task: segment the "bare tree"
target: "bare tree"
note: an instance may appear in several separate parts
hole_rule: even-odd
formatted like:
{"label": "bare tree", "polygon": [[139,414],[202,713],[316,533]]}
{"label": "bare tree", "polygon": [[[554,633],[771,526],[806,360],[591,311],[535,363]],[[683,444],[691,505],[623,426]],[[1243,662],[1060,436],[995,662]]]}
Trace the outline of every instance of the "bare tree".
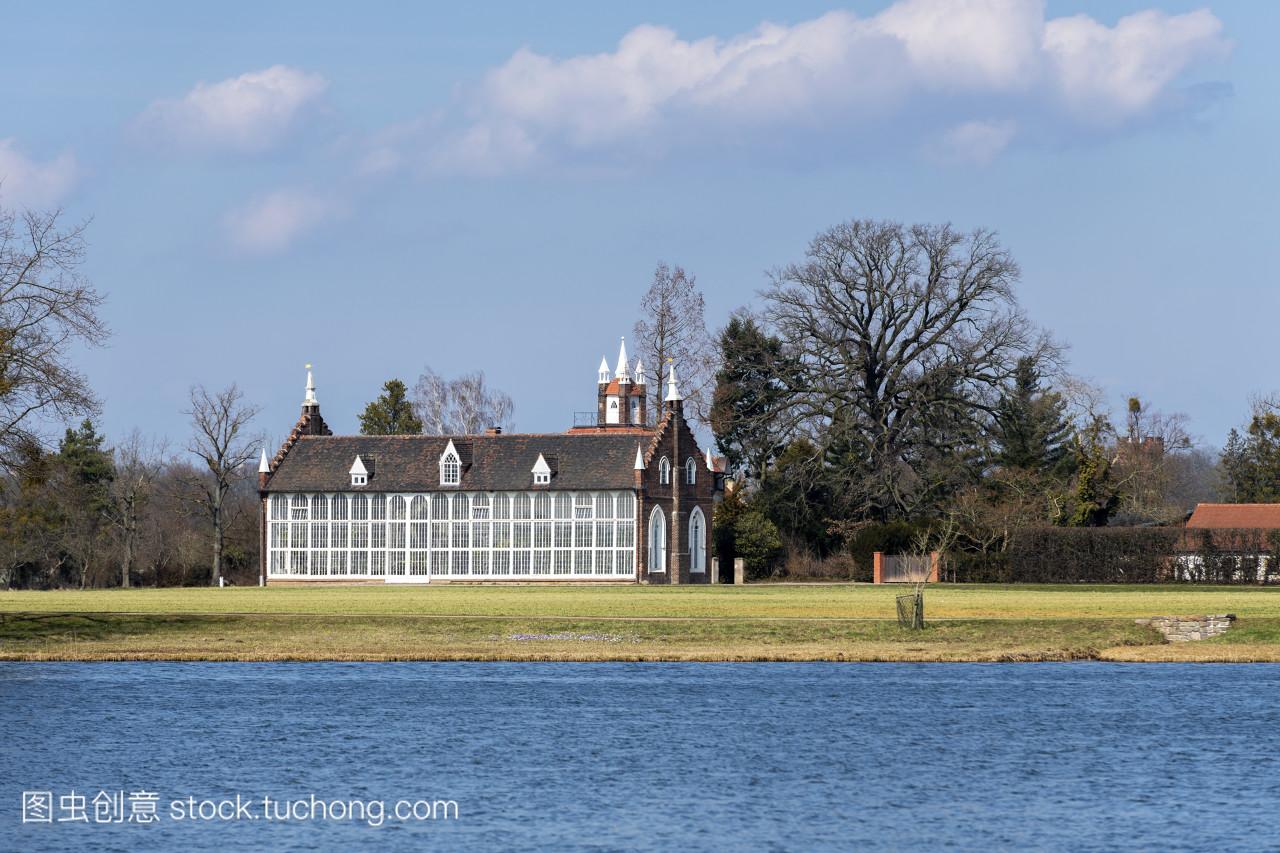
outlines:
{"label": "bare tree", "polygon": [[144,514],[154,494],[158,480],[165,469],[164,445],[144,438],[139,430],[135,429],[114,449],[115,465],[115,476],[110,489],[110,521],[119,533],[121,549],[121,587],[131,587],[131,577],[144,521]]}
{"label": "bare tree", "polygon": [[806,261],[773,271],[764,314],[782,342],[787,370],[779,379],[785,389],[785,411],[771,416],[794,432],[813,436],[819,450],[813,464],[830,464],[832,452],[840,452],[840,468],[850,473],[840,482],[842,512],[857,518],[909,514],[930,497],[946,462],[980,434],[995,408],[999,389],[1011,377],[1020,356],[1031,355],[1041,364],[1057,361],[1056,347],[1019,310],[1013,288],[1020,270],[992,231],[961,233],[950,227],[855,220],[821,233],[809,245]]}
{"label": "bare tree", "polygon": [[514,409],[513,402],[507,394],[486,386],[483,371],[475,371],[449,381],[427,366],[414,387],[413,396],[414,412],[423,425],[423,433],[431,435],[477,435],[491,427],[510,428]]}
{"label": "bare tree", "polygon": [[716,360],[716,346],[706,327],[704,299],[696,284],[696,279],[678,266],[672,268],[660,261],[655,270],[652,283],[641,302],[641,316],[635,325],[633,333],[648,375],[648,387],[652,397],[648,409],[652,418],[661,411],[664,396],[663,373],[670,362],[676,363],[686,414],[705,426],[709,425]]}
{"label": "bare tree", "polygon": [[226,497],[236,483],[247,476],[247,463],[253,458],[256,448],[246,435],[250,421],[257,413],[257,408],[244,402],[242,393],[234,383],[227,388],[211,394],[202,386],[194,386],[190,392],[191,408],[184,413],[192,418],[194,434],[186,449],[203,462],[207,470],[202,477],[192,483],[196,501],[205,511],[213,529],[213,548],[211,585],[217,586],[222,573],[224,540],[227,519],[223,516]]}
{"label": "bare tree", "polygon": [[96,312],[104,299],[79,272],[85,256],[84,223],[63,228],[61,211],[19,213],[0,208],[0,464],[12,469],[34,447],[45,443],[35,423],[68,419],[94,411],[97,403],[85,376],[70,365],[70,350],[77,345],[101,345],[109,334]]}

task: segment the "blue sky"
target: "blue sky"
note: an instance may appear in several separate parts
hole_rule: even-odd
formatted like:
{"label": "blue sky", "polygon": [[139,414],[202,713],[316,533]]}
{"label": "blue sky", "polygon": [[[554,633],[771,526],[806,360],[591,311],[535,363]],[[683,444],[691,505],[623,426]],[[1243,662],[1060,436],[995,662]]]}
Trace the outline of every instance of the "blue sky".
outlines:
{"label": "blue sky", "polygon": [[1071,368],[1119,401],[1135,391],[1160,409],[1188,413],[1195,433],[1214,446],[1247,415],[1249,395],[1280,388],[1273,374],[1277,93],[1278,4],[903,0],[898,3],[758,3],[386,5],[250,4],[26,6],[8,17],[0,51],[0,163],[5,204],[63,205],[71,217],[92,217],[87,273],[108,296],[109,346],[79,356],[104,401],[103,424],[114,437],[135,426],[182,444],[187,386],[238,383],[263,410],[258,427],[279,437],[295,420],[307,362],[314,362],[322,409],[336,431],[355,431],[357,412],[392,375],[411,383],[426,364],[448,375],[478,368],[514,397],[519,430],[560,430],[593,404],[595,367],[628,331],[657,260],[680,264],[699,278],[712,327],[755,298],[769,268],[799,259],[816,231],[853,216],[994,227],[1023,267],[1021,299],[1030,315],[1070,345]]}

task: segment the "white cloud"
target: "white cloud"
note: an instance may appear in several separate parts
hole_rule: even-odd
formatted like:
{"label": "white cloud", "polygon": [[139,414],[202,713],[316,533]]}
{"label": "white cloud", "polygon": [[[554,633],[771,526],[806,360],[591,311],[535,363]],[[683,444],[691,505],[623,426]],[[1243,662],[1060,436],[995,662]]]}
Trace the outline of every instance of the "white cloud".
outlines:
{"label": "white cloud", "polygon": [[[633,161],[679,147],[772,146],[800,134],[827,136],[837,144],[874,138],[893,146],[945,137],[974,156],[993,156],[1014,137],[1012,128],[1035,120],[1058,134],[1115,130],[1179,106],[1176,85],[1184,72],[1200,61],[1226,57],[1230,48],[1218,19],[1206,10],[1176,16],[1147,10],[1108,26],[1086,16],[1047,19],[1041,0],[902,0],[869,19],[838,11],[792,25],[766,23],[737,37],[684,40],[668,28],[643,24],[627,33],[612,52],[556,58],[523,48],[486,74],[456,111],[415,138],[428,168],[436,172],[501,173],[557,162]],[[374,160],[390,165],[397,158],[383,149]]]}
{"label": "white cloud", "polygon": [[268,193],[231,212],[225,219],[226,233],[234,247],[247,253],[262,254],[282,251],[310,231],[342,215],[342,207],[331,199],[305,191],[285,189]]}
{"label": "white cloud", "polygon": [[1117,124],[1149,110],[1171,95],[1170,85],[1190,65],[1200,60],[1225,58],[1231,46],[1221,35],[1222,23],[1206,9],[1171,17],[1159,11],[1144,11],[1121,19],[1113,29],[1082,15],[1050,21],[1046,27],[1044,46],[1053,79],[1073,114],[1082,121],[1103,125]]}
{"label": "white cloud", "polygon": [[73,154],[64,153],[51,160],[42,163],[31,159],[18,150],[13,138],[0,139],[0,204],[7,206],[46,207],[57,204],[72,188],[79,176],[79,169]]}
{"label": "white cloud", "polygon": [[322,76],[286,66],[277,65],[211,84],[200,82],[182,98],[161,100],[152,103],[139,119],[140,130],[148,138],[200,150],[229,150],[241,152],[258,152],[276,145],[306,112],[317,103],[329,85]]}

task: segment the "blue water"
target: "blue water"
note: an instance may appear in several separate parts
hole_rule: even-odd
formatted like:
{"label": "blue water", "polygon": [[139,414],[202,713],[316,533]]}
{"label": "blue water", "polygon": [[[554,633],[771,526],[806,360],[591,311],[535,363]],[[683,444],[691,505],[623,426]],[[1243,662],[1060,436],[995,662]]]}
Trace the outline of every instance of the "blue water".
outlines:
{"label": "blue water", "polygon": [[[1280,668],[1265,665],[953,664],[111,664],[0,664],[0,850],[442,849],[613,850],[760,849],[764,850],[1041,849],[1280,850]],[[89,800],[100,791],[121,791],[125,816],[137,790],[158,794],[157,823],[125,823],[70,821],[58,804],[73,791]],[[177,820],[170,810],[173,800],[230,800],[301,801],[304,819]],[[386,821],[339,819],[308,812],[311,795],[322,801],[384,801]],[[457,819],[393,820],[388,812],[398,799],[456,801]],[[22,791],[52,792],[55,823],[22,823]]]}

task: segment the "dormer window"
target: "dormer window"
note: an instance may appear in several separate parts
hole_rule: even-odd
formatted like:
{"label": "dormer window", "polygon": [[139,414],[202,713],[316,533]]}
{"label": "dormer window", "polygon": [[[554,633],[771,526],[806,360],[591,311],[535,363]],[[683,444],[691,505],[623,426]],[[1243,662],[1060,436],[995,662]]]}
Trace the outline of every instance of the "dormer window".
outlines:
{"label": "dormer window", "polygon": [[661,458],[659,465],[659,480],[660,484],[665,485],[670,484],[671,480],[671,464],[665,456]]}
{"label": "dormer window", "polygon": [[440,485],[445,486],[456,486],[460,484],[461,466],[460,457],[451,439],[440,460]]}
{"label": "dormer window", "polygon": [[534,485],[549,485],[551,480],[551,470],[543,455],[540,454],[532,469],[533,481]]}
{"label": "dormer window", "polygon": [[365,486],[368,482],[368,471],[361,457],[357,455],[353,464],[350,469],[351,485],[354,487]]}
{"label": "dormer window", "polygon": [[696,483],[696,477],[697,465],[694,458],[691,457],[687,459],[685,467],[686,471],[686,483],[692,485]]}

